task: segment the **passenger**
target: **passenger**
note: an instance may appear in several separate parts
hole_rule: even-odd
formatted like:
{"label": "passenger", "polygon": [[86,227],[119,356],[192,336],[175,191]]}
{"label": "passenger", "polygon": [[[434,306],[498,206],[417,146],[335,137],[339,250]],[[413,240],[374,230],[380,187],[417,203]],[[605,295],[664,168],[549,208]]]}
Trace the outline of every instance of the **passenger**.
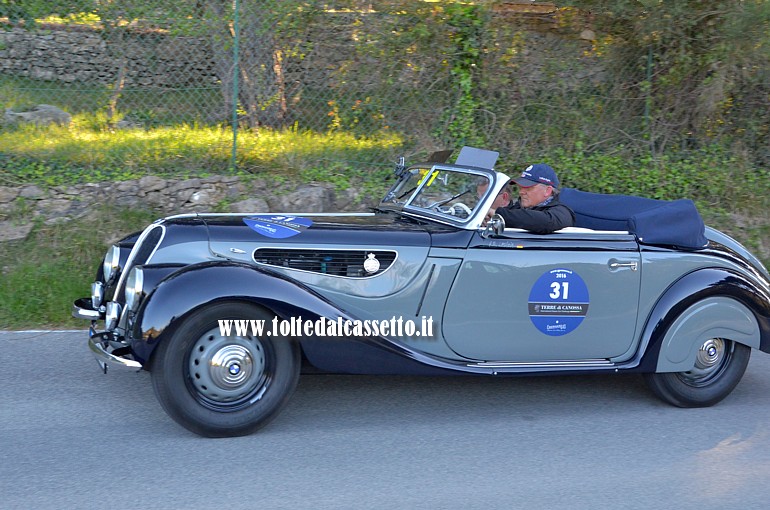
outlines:
{"label": "passenger", "polygon": [[521,228],[540,234],[552,233],[563,228],[573,226],[575,222],[575,214],[570,208],[559,201],[559,181],[554,170],[547,164],[540,163],[528,166],[520,176],[511,180],[519,187],[519,200],[504,206],[497,206],[497,199],[486,215],[485,224],[494,214],[498,214],[504,219],[506,227]]}

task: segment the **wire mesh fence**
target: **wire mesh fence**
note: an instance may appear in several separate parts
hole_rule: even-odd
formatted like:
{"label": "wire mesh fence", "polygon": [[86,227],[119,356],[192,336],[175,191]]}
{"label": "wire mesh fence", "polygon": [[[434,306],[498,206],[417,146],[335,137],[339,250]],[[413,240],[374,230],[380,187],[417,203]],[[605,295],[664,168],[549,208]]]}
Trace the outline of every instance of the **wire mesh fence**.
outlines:
{"label": "wire mesh fence", "polygon": [[[670,149],[693,149],[711,141],[737,141],[760,165],[770,161],[766,112],[770,75],[765,65],[746,65],[740,73],[726,74],[718,65],[694,86],[666,84],[664,74],[669,57],[655,40],[640,44],[622,58],[610,58],[610,42],[595,32],[592,16],[545,2],[505,2],[469,3],[408,1],[364,2],[356,0],[320,2],[292,0],[201,0],[194,2],[128,0],[117,5],[99,2],[77,22],[44,22],[31,29],[10,25],[0,35],[0,101],[5,104],[7,120],[37,104],[51,104],[73,115],[73,124],[95,135],[93,147],[63,154],[87,170],[95,167],[158,168],[181,172],[259,171],[277,157],[290,161],[293,154],[303,153],[303,159],[355,168],[387,167],[398,153],[416,156],[433,150],[469,144],[499,149],[512,165],[554,149],[615,152],[632,149],[656,156]],[[368,150],[349,150],[338,142],[324,150],[284,140],[267,149],[263,142],[276,132],[340,134],[371,142]],[[197,147],[193,157],[180,156],[180,142]],[[718,89],[731,86],[729,95]],[[32,156],[46,155],[42,148]]]}

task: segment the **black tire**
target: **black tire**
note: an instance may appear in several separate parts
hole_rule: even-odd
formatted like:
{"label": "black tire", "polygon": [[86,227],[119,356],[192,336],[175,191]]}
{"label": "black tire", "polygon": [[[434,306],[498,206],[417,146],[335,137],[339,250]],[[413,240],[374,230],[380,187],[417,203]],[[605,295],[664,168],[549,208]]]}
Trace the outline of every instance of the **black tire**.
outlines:
{"label": "black tire", "polygon": [[751,348],[733,341],[715,338],[703,343],[697,355],[695,367],[691,371],[672,373],[653,373],[645,374],[645,380],[654,393],[664,401],[676,406],[686,408],[711,406],[719,402],[732,392],[741,379],[747,367],[750,358]]}
{"label": "black tire", "polygon": [[[269,422],[285,405],[296,387],[300,371],[300,353],[296,342],[288,338],[267,336],[267,331],[274,316],[263,309],[246,303],[232,302],[209,305],[193,313],[180,324],[170,337],[157,346],[152,362],[152,379],[155,393],[164,410],[178,423],[194,433],[208,437],[230,437],[251,434]],[[265,319],[266,330],[263,336],[221,336],[218,323],[218,319]]]}

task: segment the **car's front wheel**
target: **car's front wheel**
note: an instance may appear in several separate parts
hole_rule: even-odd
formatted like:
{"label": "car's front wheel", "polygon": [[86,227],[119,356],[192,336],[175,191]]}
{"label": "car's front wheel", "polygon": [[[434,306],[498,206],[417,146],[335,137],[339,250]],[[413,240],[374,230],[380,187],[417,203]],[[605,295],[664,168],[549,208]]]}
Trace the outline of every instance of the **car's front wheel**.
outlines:
{"label": "car's front wheel", "polygon": [[[165,340],[156,348],[152,363],[152,380],[156,396],[167,413],[177,422],[191,431],[203,436],[214,437],[240,436],[252,433],[264,425],[279,412],[286,403],[296,387],[300,369],[299,347],[289,338],[268,335],[267,329],[274,316],[263,309],[246,303],[218,303],[203,308],[193,313]],[[264,320],[265,330],[260,336],[249,330],[247,334],[237,335],[234,329],[225,335],[220,329],[220,320]]]}
{"label": "car's front wheel", "polygon": [[716,404],[730,394],[741,379],[748,365],[751,351],[750,347],[726,339],[712,338],[704,342],[700,347],[696,356],[695,366],[687,372],[645,374],[646,381],[654,393],[663,400],[678,407],[706,407]]}

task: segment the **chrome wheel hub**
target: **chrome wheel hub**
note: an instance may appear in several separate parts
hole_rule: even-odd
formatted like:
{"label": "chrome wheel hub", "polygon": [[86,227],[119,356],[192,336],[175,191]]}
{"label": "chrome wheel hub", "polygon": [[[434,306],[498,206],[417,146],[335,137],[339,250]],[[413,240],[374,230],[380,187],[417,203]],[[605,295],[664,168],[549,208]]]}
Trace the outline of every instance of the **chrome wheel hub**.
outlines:
{"label": "chrome wheel hub", "polygon": [[696,368],[705,369],[718,365],[725,353],[725,342],[721,339],[709,339],[701,346],[696,356]]}
{"label": "chrome wheel hub", "polygon": [[701,345],[696,355],[695,364],[692,370],[682,373],[680,377],[684,381],[693,384],[703,383],[707,382],[723,368],[729,355],[727,344],[723,339],[718,338],[714,338],[706,341]]}
{"label": "chrome wheel hub", "polygon": [[223,337],[217,329],[210,331],[199,338],[192,348],[188,367],[192,384],[201,395],[215,402],[224,403],[235,402],[248,396],[264,382],[265,362],[264,348],[258,339],[247,337]]}
{"label": "chrome wheel hub", "polygon": [[230,345],[222,348],[215,352],[211,358],[210,363],[208,368],[213,382],[218,386],[224,388],[236,388],[242,385],[245,380],[248,380],[253,368],[253,360],[249,351],[241,345]]}

